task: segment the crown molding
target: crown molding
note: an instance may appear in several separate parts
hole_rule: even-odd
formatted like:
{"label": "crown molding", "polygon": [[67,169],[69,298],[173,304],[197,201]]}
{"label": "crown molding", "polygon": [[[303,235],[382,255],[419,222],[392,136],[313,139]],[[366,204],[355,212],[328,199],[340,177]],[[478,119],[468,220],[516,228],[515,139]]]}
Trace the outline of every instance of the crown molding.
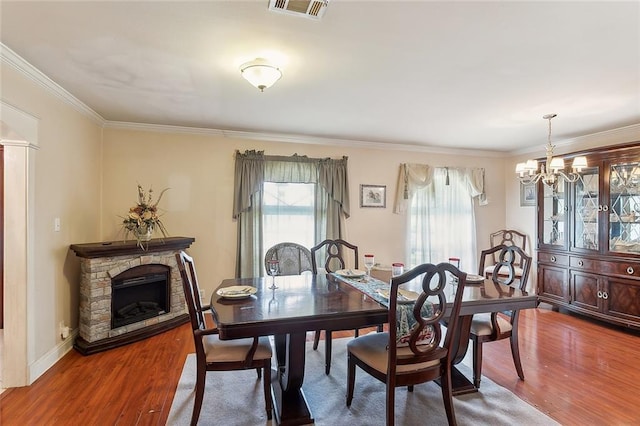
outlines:
{"label": "crown molding", "polygon": [[360,148],[401,151],[422,152],[440,154],[498,158],[508,156],[503,152],[484,150],[459,149],[396,143],[373,142],[347,139],[337,139],[295,134],[269,133],[189,127],[125,122],[105,121],[104,128],[135,130],[165,133],[193,134],[202,135],[217,136],[232,139],[242,139],[284,143],[332,146],[340,146],[354,148]]}
{"label": "crown molding", "polygon": [[[632,125],[577,137],[557,141],[554,145],[558,150],[558,154],[581,151],[588,147],[607,146],[612,146],[620,144],[639,141],[640,139],[640,123]],[[525,154],[532,154],[540,156],[542,155],[544,144],[540,144],[533,147],[512,151],[508,154],[513,157]]]}
{"label": "crown molding", "polygon": [[105,120],[101,116],[66,90],[32,65],[4,44],[0,42],[0,60],[20,73],[45,89],[71,106],[82,114],[88,117],[98,125],[104,125]]}

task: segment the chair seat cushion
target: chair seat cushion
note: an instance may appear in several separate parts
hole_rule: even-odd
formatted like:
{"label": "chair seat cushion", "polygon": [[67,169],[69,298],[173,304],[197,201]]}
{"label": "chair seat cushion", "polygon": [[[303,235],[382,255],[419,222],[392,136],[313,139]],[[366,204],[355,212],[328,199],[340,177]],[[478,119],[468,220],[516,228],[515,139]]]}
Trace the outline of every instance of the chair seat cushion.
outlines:
{"label": "chair seat cushion", "polygon": [[[243,361],[247,354],[253,343],[253,338],[249,338],[229,340],[220,340],[217,334],[203,336],[203,344],[207,363]],[[253,360],[262,360],[271,358],[272,354],[272,348],[268,337],[264,336],[259,338],[259,342]]]}
{"label": "chair seat cushion", "polygon": [[[471,327],[471,333],[478,336],[484,336],[491,335],[493,330],[490,313],[483,314],[477,314],[473,316]],[[510,322],[499,315],[497,316],[499,328],[502,333],[512,330],[512,326]]]}
{"label": "chair seat cushion", "polygon": [[[495,265],[492,265],[485,267],[484,272],[485,276],[490,275],[492,274],[495,267]],[[523,269],[519,267],[515,266],[514,267],[514,271],[515,277],[521,277],[523,274]],[[508,276],[508,272],[506,268],[507,267],[502,267],[498,272],[499,277],[500,276]]]}
{"label": "chair seat cushion", "polygon": [[[387,373],[388,355],[389,333],[387,332],[369,334],[355,338],[348,342],[347,347],[348,352],[375,369],[383,373]],[[417,364],[397,365],[397,373],[408,373],[436,366],[440,364],[440,359]],[[398,357],[413,354],[409,347],[397,347],[397,353]]]}

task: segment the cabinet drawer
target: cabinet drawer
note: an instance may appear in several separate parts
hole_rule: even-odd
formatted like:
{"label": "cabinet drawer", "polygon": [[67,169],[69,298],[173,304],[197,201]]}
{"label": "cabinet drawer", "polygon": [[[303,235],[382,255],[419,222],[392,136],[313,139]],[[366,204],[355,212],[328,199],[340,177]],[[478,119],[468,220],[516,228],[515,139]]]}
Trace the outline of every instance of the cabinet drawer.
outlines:
{"label": "cabinet drawer", "polygon": [[561,266],[569,266],[569,257],[566,255],[542,252],[538,252],[538,263],[543,263],[556,265]]}
{"label": "cabinet drawer", "polygon": [[615,262],[613,261],[603,261],[595,259],[575,257],[570,257],[570,265],[572,269],[579,269],[605,275],[609,275],[633,278],[640,278],[640,262],[624,261]]}

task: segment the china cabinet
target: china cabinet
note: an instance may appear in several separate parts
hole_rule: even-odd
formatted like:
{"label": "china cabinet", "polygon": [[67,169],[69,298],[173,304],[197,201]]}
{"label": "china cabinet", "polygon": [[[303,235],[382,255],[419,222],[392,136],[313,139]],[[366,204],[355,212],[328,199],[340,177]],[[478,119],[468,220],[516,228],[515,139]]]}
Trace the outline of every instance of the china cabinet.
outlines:
{"label": "china cabinet", "polygon": [[587,156],[589,167],[579,172],[576,182],[569,182],[561,178],[552,186],[538,182],[538,213],[537,228],[538,274],[537,290],[540,301],[620,325],[640,328],[640,142],[612,148],[580,153]]}

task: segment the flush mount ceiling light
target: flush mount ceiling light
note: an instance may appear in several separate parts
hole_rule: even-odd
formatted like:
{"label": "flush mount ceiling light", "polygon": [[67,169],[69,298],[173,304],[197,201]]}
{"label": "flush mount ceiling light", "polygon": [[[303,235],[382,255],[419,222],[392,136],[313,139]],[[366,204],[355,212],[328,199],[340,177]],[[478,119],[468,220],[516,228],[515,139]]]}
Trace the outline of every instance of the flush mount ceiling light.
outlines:
{"label": "flush mount ceiling light", "polygon": [[240,66],[240,70],[243,77],[250,83],[262,92],[267,88],[271,87],[273,84],[281,78],[282,74],[279,68],[271,64],[266,60],[262,58],[256,58],[255,60],[245,63]]}
{"label": "flush mount ceiling light", "polygon": [[542,118],[549,121],[549,128],[548,139],[546,147],[546,163],[540,166],[540,171],[538,172],[538,164],[537,160],[528,160],[523,163],[516,164],[516,172],[521,183],[526,184],[534,184],[541,180],[545,184],[551,187],[556,185],[560,177],[569,182],[574,182],[578,180],[580,171],[584,168],[588,168],[586,156],[581,156],[575,157],[572,164],[572,172],[568,173],[564,172],[564,159],[557,157],[553,157],[553,150],[555,146],[551,144],[551,120],[558,115],[549,113]]}

